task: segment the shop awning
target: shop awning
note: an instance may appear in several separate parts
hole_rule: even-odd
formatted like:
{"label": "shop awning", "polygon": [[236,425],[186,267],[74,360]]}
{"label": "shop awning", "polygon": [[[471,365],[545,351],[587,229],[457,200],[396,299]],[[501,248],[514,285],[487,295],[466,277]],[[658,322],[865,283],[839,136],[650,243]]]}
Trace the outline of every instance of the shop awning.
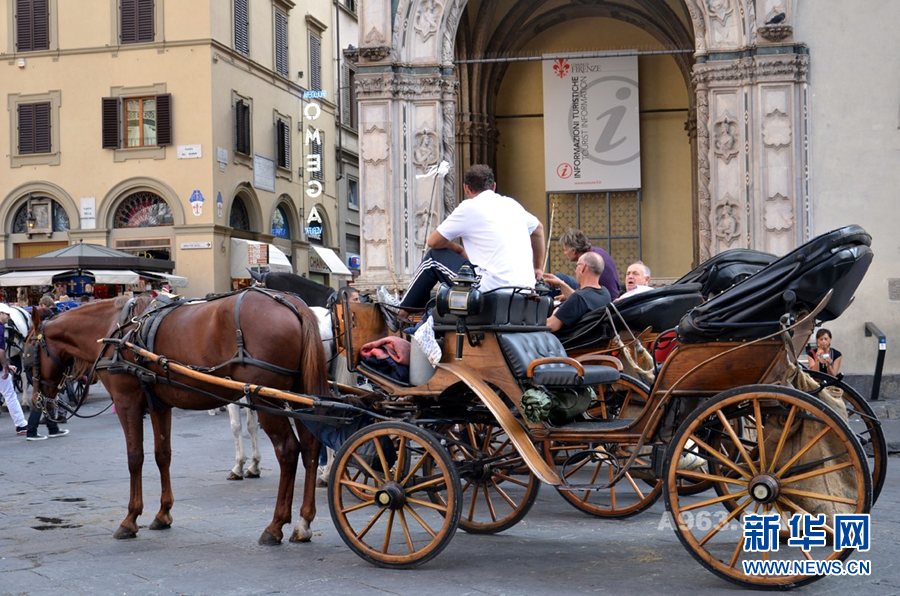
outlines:
{"label": "shop awning", "polygon": [[351,272],[336,253],[331,249],[311,244],[311,246],[326,265],[332,274],[351,276]]}
{"label": "shop awning", "polygon": [[269,271],[288,272],[293,272],[293,267],[287,255],[274,245],[250,240],[231,238],[231,257],[230,261],[232,278],[242,279],[250,277],[248,269],[265,269]]}
{"label": "shop awning", "polygon": [[53,284],[53,277],[60,274],[65,273],[65,270],[40,270],[36,271],[14,271],[0,275],[0,286],[4,287],[17,286],[45,286]]}
{"label": "shop awning", "polygon": [[160,282],[168,282],[173,288],[178,287],[186,287],[189,282],[188,278],[181,276],[159,272],[149,272],[142,271],[138,272],[142,277]]}
{"label": "shop awning", "polygon": [[88,270],[86,269],[81,271],[82,275],[93,276],[95,284],[128,285],[139,284],[140,276],[137,272],[129,270],[96,270],[98,269]]}

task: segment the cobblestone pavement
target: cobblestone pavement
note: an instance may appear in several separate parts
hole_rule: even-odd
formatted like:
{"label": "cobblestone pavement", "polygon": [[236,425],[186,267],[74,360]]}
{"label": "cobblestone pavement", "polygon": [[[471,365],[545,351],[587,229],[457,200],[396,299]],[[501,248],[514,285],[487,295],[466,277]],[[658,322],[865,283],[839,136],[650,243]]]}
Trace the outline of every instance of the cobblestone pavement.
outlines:
{"label": "cobblestone pavement", "polygon": [[[151,436],[145,438],[144,497],[145,509],[138,539],[118,541],[111,538],[125,512],[129,486],[123,439],[116,417],[108,411],[90,419],[70,421],[68,437],[32,443],[15,436],[7,414],[0,419],[0,594],[257,594],[290,593],[357,594],[641,594],[660,593],[687,595],[733,592],[739,589],[703,569],[679,543],[660,502],[640,515],[621,521],[596,520],[575,510],[546,485],[526,520],[500,535],[474,536],[460,531],[442,554],[422,568],[402,572],[375,568],[361,560],[342,543],[329,518],[324,489],[318,489],[318,510],[312,543],[261,547],[255,541],[271,517],[277,481],[274,456],[268,438],[261,438],[263,478],[232,483],[225,479],[233,460],[233,446],[226,416],[176,410],[173,430],[174,525],[169,531],[151,531],[146,528],[157,508],[159,496],[158,474],[153,461]],[[870,578],[826,578],[797,591],[805,594],[900,594],[898,546],[900,536],[900,459],[891,458],[887,486],[874,510]],[[84,410],[96,414],[110,402],[95,397]]]}

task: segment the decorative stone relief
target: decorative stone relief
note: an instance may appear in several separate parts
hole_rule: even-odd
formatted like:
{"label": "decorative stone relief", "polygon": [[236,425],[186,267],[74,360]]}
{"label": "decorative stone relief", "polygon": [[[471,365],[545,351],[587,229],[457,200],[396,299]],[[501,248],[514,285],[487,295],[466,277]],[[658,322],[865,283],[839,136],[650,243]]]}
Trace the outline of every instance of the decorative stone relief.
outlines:
{"label": "decorative stone relief", "polygon": [[699,258],[701,262],[709,259],[712,255],[712,235],[710,218],[711,204],[710,184],[709,135],[708,123],[709,115],[709,92],[704,83],[697,82],[697,160],[698,174],[697,178],[698,206],[698,216]]}
{"label": "decorative stone relief", "polygon": [[726,112],[724,116],[714,125],[714,150],[717,156],[728,163],[739,153],[738,134],[737,122],[731,115]]}
{"label": "decorative stone relief", "polygon": [[710,21],[717,20],[721,25],[725,25],[729,17],[733,12],[728,0],[707,0],[707,4],[709,9]]}
{"label": "decorative stone relief", "polygon": [[439,155],[438,152],[438,140],[436,132],[428,126],[426,126],[415,133],[415,146],[413,152],[413,162],[419,170],[423,171],[427,169],[429,165],[437,164]]}
{"label": "decorative stone relief", "polygon": [[448,67],[452,66],[454,62],[454,48],[456,35],[461,14],[467,0],[451,0],[449,6],[446,10],[446,16],[444,19],[443,36],[441,48],[441,57],[442,65]]}
{"label": "decorative stone relief", "polygon": [[388,135],[386,130],[376,125],[373,125],[364,131],[361,146],[361,152],[364,163],[372,165],[377,165],[388,160],[390,152],[390,147],[388,143]]}
{"label": "decorative stone relief", "polygon": [[388,45],[383,33],[373,26],[363,40],[364,44],[359,50],[359,55],[369,61],[378,62],[385,60],[391,54],[391,47]]}
{"label": "decorative stone relief", "polygon": [[792,136],[791,123],[788,115],[776,108],[765,116],[762,135],[764,144],[768,147],[775,148],[785,147],[791,145]]}
{"label": "decorative stone relief", "polygon": [[716,207],[715,214],[715,233],[717,238],[726,246],[731,244],[740,234],[740,224],[738,212],[739,206],[728,193],[721,200]]}
{"label": "decorative stone relief", "polygon": [[764,209],[764,221],[766,229],[773,232],[780,232],[792,229],[794,224],[794,210],[793,203],[789,198],[778,193],[773,196],[767,198]]}
{"label": "decorative stone relief", "polygon": [[443,9],[443,5],[435,0],[424,0],[419,6],[415,18],[414,29],[424,42],[426,41],[436,33],[439,27],[440,17]]}

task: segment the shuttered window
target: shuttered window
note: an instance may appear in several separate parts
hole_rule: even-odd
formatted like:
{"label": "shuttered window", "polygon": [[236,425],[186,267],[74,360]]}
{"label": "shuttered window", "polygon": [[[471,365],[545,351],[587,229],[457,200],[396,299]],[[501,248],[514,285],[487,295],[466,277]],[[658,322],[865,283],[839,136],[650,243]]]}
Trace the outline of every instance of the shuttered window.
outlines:
{"label": "shuttered window", "polygon": [[346,63],[342,63],[342,69],[341,92],[341,119],[343,124],[352,128],[357,128],[356,107],[355,72]]}
{"label": "shuttered window", "polygon": [[249,8],[248,6],[249,0],[233,0],[234,20],[234,49],[245,56],[249,56]]}
{"label": "shuttered window", "polygon": [[51,153],[51,102],[41,102],[39,103],[22,103],[17,106],[18,118],[18,154],[23,155],[47,153]]}
{"label": "shuttered window", "polygon": [[289,76],[288,63],[288,16],[283,10],[275,8],[275,21],[274,30],[275,46],[274,50],[275,58],[275,69],[277,73],[285,77]]}
{"label": "shuttered window", "polygon": [[250,105],[246,102],[242,100],[238,100],[235,104],[235,152],[245,155],[250,155],[251,148],[250,141],[250,135],[251,131],[250,124]]}
{"label": "shuttered window", "polygon": [[15,0],[15,18],[16,52],[43,50],[49,49],[49,0]]}
{"label": "shuttered window", "polygon": [[154,38],[154,0],[119,0],[120,14],[120,40],[121,44],[152,42]]}
{"label": "shuttered window", "polygon": [[277,163],[278,167],[289,169],[291,165],[291,159],[290,155],[291,151],[290,126],[289,122],[279,118],[275,122],[276,130],[276,147]]}
{"label": "shuttered window", "polygon": [[310,70],[309,86],[310,90],[322,90],[322,84],[321,46],[321,37],[317,34],[310,32],[309,37],[309,72]]}
{"label": "shuttered window", "polygon": [[102,127],[101,136],[103,148],[120,149],[118,148],[155,147],[169,145],[172,141],[171,94],[163,94],[149,97],[108,97],[102,99],[101,107]]}

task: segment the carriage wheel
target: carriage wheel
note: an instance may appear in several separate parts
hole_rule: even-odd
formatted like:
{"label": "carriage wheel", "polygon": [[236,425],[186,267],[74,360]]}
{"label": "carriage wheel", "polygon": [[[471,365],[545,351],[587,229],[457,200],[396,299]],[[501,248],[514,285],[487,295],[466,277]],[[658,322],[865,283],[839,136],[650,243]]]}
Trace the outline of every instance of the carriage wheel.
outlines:
{"label": "carriage wheel", "polygon": [[[664,472],[666,505],[675,522],[675,530],[681,542],[702,565],[729,581],[749,587],[788,588],[810,583],[820,577],[788,573],[784,575],[751,575],[744,572],[744,563],[772,559],[801,562],[807,560],[844,560],[854,549],[834,550],[834,515],[867,513],[871,503],[871,481],[864,452],[847,424],[835,412],[815,398],[791,388],[766,385],[755,385],[728,390],[700,405],[678,429],[667,452]],[[745,538],[742,520],[746,514],[775,514],[778,552],[744,552]],[[809,552],[788,543],[791,515],[804,514],[825,514],[825,546],[811,545]],[[725,494],[711,498],[681,496],[675,483],[681,475],[710,481],[722,486]],[[718,468],[730,470],[727,475],[682,468],[677,463],[684,455],[717,462]],[[718,440],[707,442],[709,436],[718,436]]]}
{"label": "carriage wheel", "polygon": [[818,382],[840,388],[843,392],[843,398],[846,405],[849,419],[848,423],[856,435],[868,456],[869,467],[872,474],[873,496],[873,504],[877,501],[884,485],[887,471],[888,452],[886,439],[883,428],[878,418],[865,398],[855,389],[843,381],[816,370],[805,371]]}
{"label": "carriage wheel", "polygon": [[653,474],[650,455],[640,455],[616,483],[611,485],[622,465],[630,456],[633,446],[590,442],[564,442],[548,440],[544,442],[544,453],[546,461],[557,466],[561,476],[570,485],[591,485],[600,489],[580,489],[557,487],[558,492],[566,501],[579,510],[591,515],[604,518],[626,518],[641,512],[654,504],[661,494],[662,482]]}
{"label": "carriage wheel", "polygon": [[[384,422],[365,427],[350,437],[336,454],[329,481],[329,507],[334,524],[344,542],[362,558],[378,566],[393,568],[409,568],[425,563],[437,555],[446,547],[456,530],[459,520],[461,507],[459,478],[456,469],[446,450],[429,432],[409,424],[400,422]],[[360,469],[363,473],[363,479],[352,480]],[[434,502],[436,494],[441,502]]]}
{"label": "carriage wheel", "polygon": [[[540,481],[529,469],[503,429],[496,422],[456,424],[443,428],[440,433],[445,441],[452,460],[456,462],[461,484],[462,515],[459,524],[464,531],[475,534],[494,534],[508,529],[523,519],[534,503],[540,488]],[[439,499],[440,495],[436,493],[432,498]]]}

